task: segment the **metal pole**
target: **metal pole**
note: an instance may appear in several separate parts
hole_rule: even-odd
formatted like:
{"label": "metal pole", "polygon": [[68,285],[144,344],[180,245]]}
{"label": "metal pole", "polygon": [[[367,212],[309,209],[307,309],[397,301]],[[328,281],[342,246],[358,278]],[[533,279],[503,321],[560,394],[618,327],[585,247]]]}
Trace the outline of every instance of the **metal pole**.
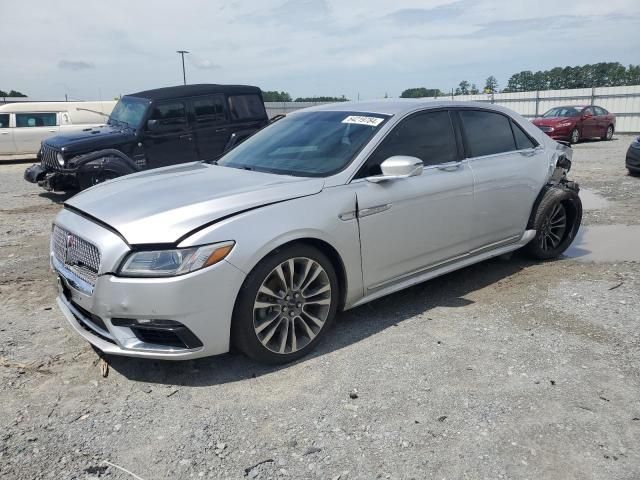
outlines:
{"label": "metal pole", "polygon": [[181,55],[182,62],[183,78],[183,82],[185,86],[186,84],[186,75],[184,59],[184,55],[189,53],[188,51],[184,50],[180,50],[176,52]]}
{"label": "metal pole", "polygon": [[536,92],[535,115],[535,117],[538,117],[539,115],[539,109],[540,93],[538,89]]}

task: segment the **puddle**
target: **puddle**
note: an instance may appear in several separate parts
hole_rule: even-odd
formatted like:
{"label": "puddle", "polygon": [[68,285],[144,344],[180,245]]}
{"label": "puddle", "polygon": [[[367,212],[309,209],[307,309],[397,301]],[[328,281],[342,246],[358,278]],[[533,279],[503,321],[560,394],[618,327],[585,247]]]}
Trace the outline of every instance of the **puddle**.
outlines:
{"label": "puddle", "polygon": [[593,210],[604,209],[608,207],[611,202],[603,196],[597,192],[592,190],[581,188],[579,194],[580,198],[582,202],[583,210]]}
{"label": "puddle", "polygon": [[563,255],[567,257],[586,262],[607,262],[630,261],[640,261],[640,225],[595,225],[591,226],[581,226],[576,239]]}

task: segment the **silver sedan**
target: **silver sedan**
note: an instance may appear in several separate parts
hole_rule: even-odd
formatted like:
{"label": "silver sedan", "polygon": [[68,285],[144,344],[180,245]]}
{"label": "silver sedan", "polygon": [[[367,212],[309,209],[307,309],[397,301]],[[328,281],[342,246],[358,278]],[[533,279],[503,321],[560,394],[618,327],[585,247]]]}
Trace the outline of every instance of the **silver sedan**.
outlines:
{"label": "silver sedan", "polygon": [[573,240],[581,222],[582,210],[577,185],[566,178],[571,164],[571,148],[556,142],[519,115],[506,109],[482,103],[386,100],[371,102],[348,102],[300,110],[270,125],[213,163],[194,162],[132,175],[95,186],[69,200],[53,224],[50,259],[59,283],[58,305],[74,329],[99,349],[109,354],[168,359],[188,359],[224,353],[233,345],[257,360],[274,363],[288,362],[309,353],[327,333],[338,311],[353,308],[382,296],[486,259],[522,248],[539,260],[559,256]]}

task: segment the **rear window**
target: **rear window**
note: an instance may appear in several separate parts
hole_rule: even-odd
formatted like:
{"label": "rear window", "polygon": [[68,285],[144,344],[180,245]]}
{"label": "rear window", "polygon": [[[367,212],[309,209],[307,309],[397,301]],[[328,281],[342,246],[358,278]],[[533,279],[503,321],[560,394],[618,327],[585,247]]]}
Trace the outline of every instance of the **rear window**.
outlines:
{"label": "rear window", "polygon": [[9,126],[9,115],[7,114],[0,114],[0,128],[8,128]]}
{"label": "rear window", "polygon": [[21,113],[16,115],[16,127],[22,128],[39,127],[45,127],[56,126],[56,113]]}
{"label": "rear window", "polygon": [[531,139],[518,124],[512,121],[513,132],[518,150],[534,148],[537,144],[532,141]]}
{"label": "rear window", "polygon": [[257,119],[266,117],[266,111],[259,95],[251,94],[246,94],[244,95],[233,95],[229,96],[229,107],[232,119],[234,120]]}
{"label": "rear window", "polygon": [[509,120],[506,116],[496,113],[483,111],[463,110],[460,114],[463,125],[468,147],[470,151],[468,156],[476,157],[495,154],[517,150],[515,143]]}
{"label": "rear window", "polygon": [[193,100],[193,104],[197,122],[202,123],[216,122],[224,121],[226,116],[224,111],[223,96],[214,96],[210,97],[206,97],[195,99]]}

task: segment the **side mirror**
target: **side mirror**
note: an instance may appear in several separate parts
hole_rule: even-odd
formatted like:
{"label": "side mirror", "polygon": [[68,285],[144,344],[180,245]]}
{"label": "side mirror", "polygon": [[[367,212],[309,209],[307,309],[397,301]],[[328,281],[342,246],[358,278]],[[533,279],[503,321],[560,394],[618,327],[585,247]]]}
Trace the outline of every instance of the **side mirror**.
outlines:
{"label": "side mirror", "polygon": [[423,171],[423,163],[419,158],[408,156],[402,156],[393,156],[385,160],[380,166],[382,171],[382,175],[367,177],[366,180],[373,183],[379,183],[385,181],[406,178],[421,175]]}
{"label": "side mirror", "polygon": [[158,130],[159,126],[159,121],[154,119],[147,121],[147,130],[151,131],[155,131]]}
{"label": "side mirror", "polygon": [[588,112],[584,112],[586,113],[583,113],[582,118],[589,118],[593,116],[592,113]]}

